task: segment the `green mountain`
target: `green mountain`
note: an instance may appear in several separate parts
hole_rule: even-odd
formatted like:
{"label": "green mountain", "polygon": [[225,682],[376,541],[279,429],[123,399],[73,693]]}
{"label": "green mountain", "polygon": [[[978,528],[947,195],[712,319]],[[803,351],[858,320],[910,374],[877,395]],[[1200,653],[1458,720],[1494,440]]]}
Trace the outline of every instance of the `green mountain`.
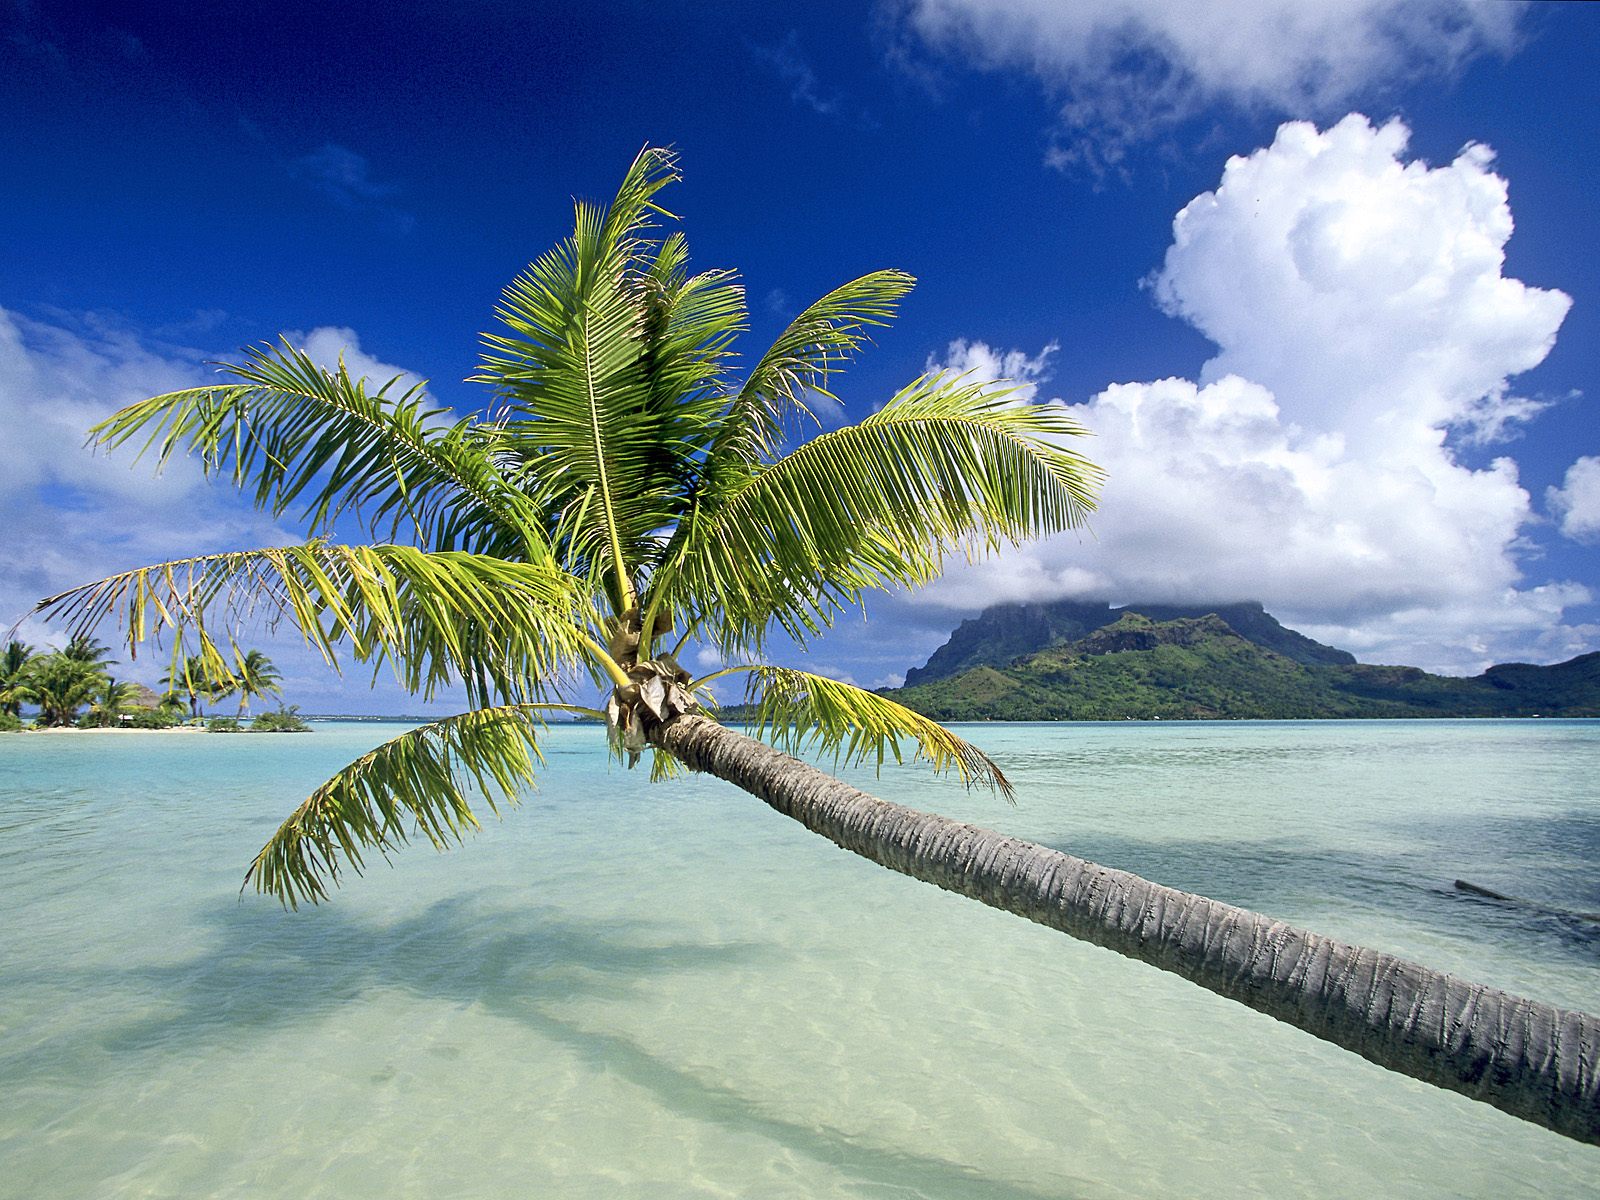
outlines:
{"label": "green mountain", "polygon": [[1195,606],[1142,605],[1113,608],[1110,604],[1063,601],[1045,604],[1008,604],[991,607],[975,618],[964,621],[922,667],[907,671],[906,686],[910,687],[951,677],[977,666],[1005,667],[1018,657],[1073,642],[1118,621],[1132,611],[1157,623],[1218,616],[1238,635],[1259,646],[1306,665],[1348,665],[1356,662],[1352,654],[1317,642],[1283,626],[1256,602]]}
{"label": "green mountain", "polygon": [[[980,655],[998,653],[1018,624],[1011,613],[984,627],[982,618],[965,624],[966,640],[949,655],[955,636],[906,687],[884,693],[920,712],[939,720],[1060,720],[1252,718],[1267,719],[1493,716],[1600,716],[1600,652],[1549,667],[1505,663],[1473,678],[1436,676],[1412,667],[1370,666],[1285,628],[1256,605],[1238,605],[1221,611],[1241,615],[1248,633],[1215,611],[1167,618],[1171,609],[1146,606],[1112,611],[1115,618],[1076,637],[995,664]],[[976,664],[947,675],[937,673],[944,663],[967,656],[979,658]],[[1045,625],[1060,630],[1059,606],[1036,606],[1054,610]],[[992,636],[972,636],[971,625]]]}

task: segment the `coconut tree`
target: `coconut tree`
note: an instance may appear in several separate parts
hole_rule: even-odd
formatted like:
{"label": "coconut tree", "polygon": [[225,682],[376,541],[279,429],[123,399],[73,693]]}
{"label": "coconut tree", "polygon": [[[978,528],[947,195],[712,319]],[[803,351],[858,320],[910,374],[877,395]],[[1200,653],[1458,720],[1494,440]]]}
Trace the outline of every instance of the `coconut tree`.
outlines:
{"label": "coconut tree", "polygon": [[250,699],[264,700],[269,694],[282,695],[281,674],[263,652],[253,649],[236,656],[229,679],[220,682],[213,699],[220,700],[236,693],[239,697],[238,717],[246,716]]}
{"label": "coconut tree", "polygon": [[[867,761],[911,753],[1008,794],[1000,768],[953,733],[883,697],[759,658],[774,628],[803,644],[869,590],[911,587],[934,578],[946,560],[1079,525],[1092,503],[1098,472],[1067,446],[1081,431],[1060,407],[1031,404],[983,382],[931,372],[891,396],[865,421],[797,441],[837,369],[892,312],[913,281],[899,272],[877,271],[843,285],[804,310],[741,375],[731,349],[745,322],[742,292],[729,272],[691,273],[680,233],[660,234],[658,192],[676,176],[672,154],[649,148],[632,165],[611,205],[577,204],[574,232],[505,289],[477,376],[494,394],[488,416],[450,420],[419,388],[370,387],[343,366],[325,370],[288,343],[249,351],[218,384],[157,397],[122,410],[94,430],[107,448],[138,438],[159,463],[187,451],[276,516],[299,506],[310,536],[303,545],[211,554],[125,573],[43,602],[43,612],[85,630],[115,616],[132,646],[175,629],[214,678],[239,660],[233,633],[242,617],[289,620],[332,662],[342,653],[426,696],[459,679],[471,708],[382,744],[319,786],[281,826],[248,869],[247,882],[290,905],[323,899],[342,873],[419,835],[441,848],[477,825],[477,799],[496,810],[534,776],[543,718],[558,710],[605,717],[614,751],[631,765],[648,752],[654,777],[688,767],[732,782],[842,846],[884,865],[1164,967],[1403,1072],[1465,1092],[1572,1135],[1600,1141],[1600,1022],[1505,995],[982,829],[881,802],[784,753],[804,747]],[[763,742],[710,719],[710,682],[743,675]],[[678,660],[696,642],[737,665],[696,679]],[[332,541],[337,523],[371,532],[376,545]]]}
{"label": "coconut tree", "polygon": [[63,657],[76,662],[86,663],[103,670],[105,666],[114,665],[116,660],[110,659],[111,649],[93,637],[83,633],[77,633],[70,638],[68,645],[60,651]]}
{"label": "coconut tree", "polygon": [[17,692],[19,699],[36,704],[39,710],[37,725],[48,727],[74,725],[80,708],[93,701],[96,695],[106,685],[107,675],[94,659],[62,651],[32,656],[23,670]]}
{"label": "coconut tree", "polygon": [[168,686],[168,695],[180,697],[187,704],[190,720],[197,720],[201,714],[200,704],[203,699],[215,700],[232,692],[231,677],[219,673],[215,654],[185,653],[179,651],[166,674],[158,681]]}
{"label": "coconut tree", "polygon": [[108,676],[103,678],[97,690],[90,695],[87,723],[97,727],[117,727],[122,717],[134,708],[142,690],[139,684],[131,682],[120,682]]}
{"label": "coconut tree", "polygon": [[28,662],[34,655],[34,649],[18,640],[10,640],[0,655],[0,715],[20,716],[23,695],[24,671]]}

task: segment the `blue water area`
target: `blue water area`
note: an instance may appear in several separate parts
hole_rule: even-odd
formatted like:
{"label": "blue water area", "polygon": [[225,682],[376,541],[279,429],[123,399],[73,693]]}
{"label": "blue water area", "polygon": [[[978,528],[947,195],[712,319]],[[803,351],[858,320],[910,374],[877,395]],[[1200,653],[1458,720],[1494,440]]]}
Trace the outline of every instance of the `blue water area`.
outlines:
{"label": "blue water area", "polygon": [[[728,785],[698,777],[657,786],[609,762],[596,727],[553,727],[539,791],[447,855],[416,845],[348,880],[330,904],[292,914],[239,885],[254,852],[314,785],[402,726],[325,723],[303,736],[79,734],[0,736],[0,1196],[44,1200],[90,1197],[1113,1197],[1190,1196],[1593,1197],[1600,1154],[1471,1101],[1404,1079],[1160,972],[901,877],[840,851]],[[966,726],[1019,787],[1016,807],[911,767],[848,774],[885,797],[945,812],[1568,1007],[1600,1012],[1600,925],[1574,914],[1600,911],[1600,725],[1530,721]],[[1507,904],[1457,891],[1458,877],[1533,903]]]}

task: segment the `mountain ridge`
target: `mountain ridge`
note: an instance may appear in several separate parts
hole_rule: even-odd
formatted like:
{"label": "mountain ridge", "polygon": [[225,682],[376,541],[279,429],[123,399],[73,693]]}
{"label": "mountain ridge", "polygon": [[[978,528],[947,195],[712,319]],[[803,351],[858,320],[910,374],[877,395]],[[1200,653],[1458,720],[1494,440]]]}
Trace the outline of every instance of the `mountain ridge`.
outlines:
{"label": "mountain ridge", "polygon": [[[1094,617],[1112,611],[1116,619],[1069,640],[1056,640],[997,664],[981,661],[946,675],[936,671],[986,648],[991,655],[1008,646],[989,634],[997,627],[1013,636],[1024,627],[1061,631],[1073,613],[1003,614],[996,623],[966,622],[967,638],[955,636],[930,659],[917,681],[883,693],[938,720],[1266,719],[1541,716],[1600,716],[1600,651],[1548,666],[1519,663],[1499,664],[1474,677],[1436,676],[1415,667],[1360,664],[1352,656],[1285,628],[1256,604],[1219,606],[1243,619],[1253,638],[1212,609],[1165,606],[1086,606]],[[1200,614],[1155,619],[1177,610]]]}
{"label": "mountain ridge", "polygon": [[961,623],[943,646],[935,650],[923,667],[907,670],[905,687],[935,682],[979,665],[1003,667],[1015,659],[1056,645],[1069,643],[1117,622],[1124,614],[1135,613],[1160,622],[1219,615],[1241,637],[1307,665],[1353,665],[1356,660],[1349,652],[1325,645],[1282,625],[1257,601],[1238,601],[1222,604],[1166,605],[1127,604],[1116,608],[1108,603],[1065,600],[1047,603],[1017,603],[997,605]]}

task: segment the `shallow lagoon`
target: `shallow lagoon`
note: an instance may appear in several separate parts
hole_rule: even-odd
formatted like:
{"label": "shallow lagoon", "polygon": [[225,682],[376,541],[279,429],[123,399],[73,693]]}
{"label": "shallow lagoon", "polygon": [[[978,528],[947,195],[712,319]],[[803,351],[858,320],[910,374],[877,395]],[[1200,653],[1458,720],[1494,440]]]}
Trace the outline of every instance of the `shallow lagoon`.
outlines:
{"label": "shallow lagoon", "polygon": [[[606,762],[594,727],[553,729],[542,791],[448,856],[418,846],[348,882],[331,905],[291,915],[237,885],[258,846],[312,785],[398,727],[323,724],[312,737],[0,737],[0,1197],[707,1197],[1592,1196],[1600,1154],[1453,1095],[1393,1075],[1178,980],[850,857],[728,786],[700,778],[657,787]],[[1570,909],[1600,910],[1600,723],[1535,721],[968,726],[965,733],[1001,760],[1020,790],[1017,808],[904,768],[860,780],[880,792],[1564,1005],[1600,1011],[1600,925],[1457,894],[1456,877]]]}

